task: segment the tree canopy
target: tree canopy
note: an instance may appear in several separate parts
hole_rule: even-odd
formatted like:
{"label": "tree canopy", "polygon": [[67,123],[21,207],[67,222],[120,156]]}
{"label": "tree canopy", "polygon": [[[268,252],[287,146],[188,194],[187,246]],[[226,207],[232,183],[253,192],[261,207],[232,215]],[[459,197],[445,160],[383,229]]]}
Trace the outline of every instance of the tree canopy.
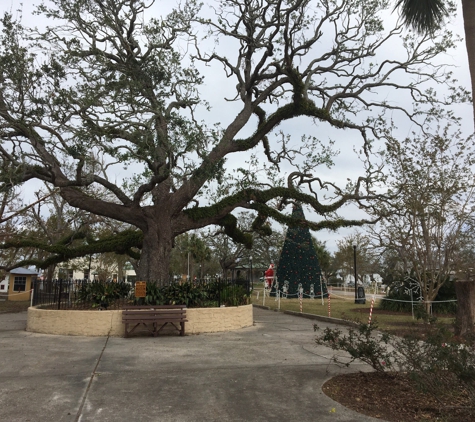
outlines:
{"label": "tree canopy", "polygon": [[[443,118],[444,109],[440,107],[465,98],[466,92],[458,89],[438,57],[454,46],[450,34],[440,30],[422,38],[401,35],[401,24],[388,29],[381,16],[388,6],[386,1],[342,0],[315,2],[308,0],[215,0],[209,13],[202,12],[196,0],[178,1],[172,10],[163,2],[136,0],[51,0],[38,7],[38,13],[48,18],[49,26],[43,29],[26,28],[7,13],[0,22],[0,190],[28,194],[28,188],[35,179],[50,185],[72,207],[129,225],[119,243],[130,253],[132,246],[139,246],[138,279],[166,279],[175,236],[210,225],[220,226],[231,239],[251,247],[252,237],[239,229],[233,210],[246,209],[254,211],[253,231],[269,232],[268,219],[288,224],[301,224],[314,230],[364,224],[366,220],[340,218],[338,210],[352,201],[363,209],[384,198],[374,187],[382,173],[369,161],[372,143],[388,137],[400,119],[422,129],[423,120]],[[366,172],[343,187],[317,177],[318,165],[331,165],[332,153],[326,130],[330,128],[338,146],[360,145]],[[320,221],[294,221],[285,205],[294,200],[309,205]],[[314,123],[315,133],[294,139],[284,122],[303,117]],[[435,94],[438,83],[452,89],[445,98]],[[217,119],[221,107],[229,112],[222,123]],[[217,77],[221,71],[222,85],[209,87]]]}
{"label": "tree canopy", "polygon": [[453,277],[460,277],[459,271],[467,268],[466,251],[473,248],[474,240],[475,178],[472,170],[475,158],[472,138],[464,139],[455,127],[440,128],[439,134],[422,139],[416,135],[401,141],[394,140],[388,143],[386,160],[391,170],[391,186],[398,194],[390,209],[382,209],[386,216],[378,228],[373,234],[379,246],[383,248],[396,259],[399,264],[400,281],[409,280],[417,286],[428,310],[440,289]]}

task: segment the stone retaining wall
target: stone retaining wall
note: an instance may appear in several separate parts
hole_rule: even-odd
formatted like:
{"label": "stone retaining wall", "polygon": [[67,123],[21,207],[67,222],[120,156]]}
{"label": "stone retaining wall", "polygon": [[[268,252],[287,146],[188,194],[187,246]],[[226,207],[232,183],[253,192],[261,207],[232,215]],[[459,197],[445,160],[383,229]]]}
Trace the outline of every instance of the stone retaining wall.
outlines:
{"label": "stone retaining wall", "polygon": [[[124,327],[119,310],[103,311],[93,310],[89,311],[69,310],[46,310],[31,306],[28,310],[27,325],[27,331],[31,332],[60,335],[97,336],[124,336]],[[187,317],[188,321],[185,325],[186,334],[193,334],[228,331],[239,329],[253,325],[253,316],[252,305],[247,305],[236,307],[210,308],[197,308],[187,309]]]}

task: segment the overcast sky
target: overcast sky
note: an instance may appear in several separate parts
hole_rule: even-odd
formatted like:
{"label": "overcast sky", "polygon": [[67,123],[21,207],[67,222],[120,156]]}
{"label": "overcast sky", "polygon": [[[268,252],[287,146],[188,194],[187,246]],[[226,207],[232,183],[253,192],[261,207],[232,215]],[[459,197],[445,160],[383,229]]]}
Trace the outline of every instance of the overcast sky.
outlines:
{"label": "overcast sky", "polygon": [[[319,174],[330,180],[344,183],[348,177],[354,178],[361,174],[361,164],[353,152],[354,148],[361,149],[361,138],[346,131],[338,134],[339,139],[345,138],[345,142],[338,143],[336,147],[340,152],[339,156],[335,159],[335,166],[330,170],[325,168],[319,169]],[[39,0],[1,0],[0,5],[0,12],[11,11],[16,15],[15,10],[23,6],[23,23],[28,26],[42,26],[46,24],[45,18],[30,15],[34,5],[38,4]],[[446,58],[446,62],[454,65],[454,76],[460,83],[470,89],[470,80],[465,45],[461,44],[453,56]],[[229,85],[221,74],[206,74],[205,88],[209,89],[206,96],[212,107],[214,101],[222,100],[222,96],[226,93],[225,89],[229,89]],[[293,135],[298,140],[302,134],[312,134],[317,130],[321,130],[306,119],[296,119],[285,124],[285,130]],[[336,251],[336,241],[354,231],[354,229],[342,229],[335,233],[325,231],[314,233],[320,240],[326,241],[328,248],[332,251]],[[233,105],[229,103],[229,108],[223,107],[221,101],[219,106],[213,109],[215,121],[221,121],[225,126],[229,121]],[[467,105],[456,108],[458,114],[464,118],[464,125],[467,132],[473,131],[472,108]],[[460,11],[459,15],[454,22],[454,31],[463,35],[463,24]],[[363,215],[353,208],[345,212],[347,217],[353,218]],[[409,134],[412,128],[408,126],[400,129]],[[170,5],[176,3],[168,0],[164,4]],[[307,211],[307,218],[312,218]],[[393,15],[388,19],[394,19]]]}

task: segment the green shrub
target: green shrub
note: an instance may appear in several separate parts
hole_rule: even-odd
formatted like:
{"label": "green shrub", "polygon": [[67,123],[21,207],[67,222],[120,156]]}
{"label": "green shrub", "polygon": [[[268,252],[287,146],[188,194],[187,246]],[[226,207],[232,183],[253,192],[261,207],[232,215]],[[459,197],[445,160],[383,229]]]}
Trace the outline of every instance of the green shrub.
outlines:
{"label": "green shrub", "polygon": [[436,397],[443,393],[460,391],[461,387],[471,400],[472,404],[475,408],[475,357],[473,345],[462,342],[453,336],[452,332],[442,325],[431,326],[423,342],[417,338],[409,336],[397,341],[397,351],[401,355],[400,362],[401,369],[410,373],[411,377],[423,391],[427,392]]}
{"label": "green shrub", "polygon": [[190,308],[197,307],[202,307],[208,298],[206,290],[199,286],[195,286],[191,281],[186,283],[178,284],[172,284],[168,286],[164,286],[162,289],[162,293],[164,297],[164,304],[183,304]]}
{"label": "green shrub", "polygon": [[246,290],[243,286],[235,285],[228,285],[223,288],[221,292],[221,299],[222,297],[221,303],[227,306],[239,306],[248,304],[249,300],[249,296],[247,294]]}
{"label": "green shrub", "polygon": [[[156,283],[151,283],[147,282],[146,285],[146,295],[144,299],[145,304],[150,305],[159,305],[163,304],[164,298],[160,288]],[[136,297],[136,304],[138,299]]]}
{"label": "green shrub", "polygon": [[[198,307],[204,307],[209,304],[208,295],[207,291],[201,286],[197,286],[189,282],[178,284],[172,284],[165,286],[160,286],[156,283],[152,282],[146,282],[146,296],[144,300],[145,304],[150,305],[172,305],[176,304],[185,305],[189,308]],[[135,303],[139,303],[138,298]]]}
{"label": "green shrub", "polygon": [[349,328],[347,335],[338,329],[326,328],[323,333],[316,338],[316,343],[338,351],[346,351],[349,355],[349,361],[345,362],[344,358],[335,355],[332,359],[336,363],[348,366],[357,359],[371,365],[373,369],[379,372],[398,370],[408,372],[419,388],[437,398],[441,395],[454,395],[463,394],[469,398],[472,408],[475,408],[475,343],[474,338],[464,342],[457,338],[444,325],[432,324],[427,326],[428,330],[424,341],[414,336],[409,336],[402,338],[388,334],[379,334],[375,332],[376,325],[359,324],[357,328]]}
{"label": "green shrub", "polygon": [[[356,328],[352,327],[348,329],[348,334],[344,334],[340,329],[336,329],[326,328],[321,336],[316,338],[316,343],[320,345],[324,345],[334,350],[343,350],[350,354],[350,359],[347,363],[340,357],[335,355],[332,359],[336,363],[348,366],[356,360],[360,360],[368,364],[376,371],[381,372],[391,370],[396,362],[396,357],[388,346],[391,339],[391,335],[384,333],[379,336],[374,333],[377,328],[376,322],[371,325],[360,323]],[[314,330],[318,331],[319,327],[314,324]]]}
{"label": "green shrub", "polygon": [[102,282],[93,282],[89,283],[82,283],[78,291],[78,301],[91,302],[93,307],[107,307],[115,300],[127,298],[130,294],[131,288],[130,284],[123,282],[110,282],[106,283]]}
{"label": "green shrub", "polygon": [[[155,282],[146,282],[146,293],[144,298],[135,298],[133,302],[137,305],[171,305],[176,304],[185,305],[189,308],[204,307],[216,307],[220,305],[231,306],[237,306],[246,304],[250,301],[245,287],[238,285],[229,285],[218,280],[207,283],[198,283],[190,282],[176,283],[163,286]],[[123,282],[112,283],[94,282],[82,284],[78,294],[79,301],[88,302],[92,302],[94,307],[100,306],[107,307],[115,300],[127,298],[131,292],[131,288],[130,284]]]}
{"label": "green shrub", "polygon": [[[406,293],[407,286],[403,285],[396,288],[392,288],[386,297],[388,300],[382,300],[379,306],[379,309],[396,312],[412,312],[411,298],[410,293]],[[453,281],[447,281],[440,289],[436,298],[435,301],[446,301],[455,299],[455,289]],[[444,314],[442,313],[456,314],[456,302],[450,302],[433,303],[432,307],[433,313]],[[414,293],[413,298],[415,316],[419,319],[424,319],[424,308],[422,303],[417,300],[418,295]]]}
{"label": "green shrub", "polygon": [[[386,298],[390,300],[382,300],[379,306],[379,309],[396,312],[411,312],[412,309],[411,304],[411,299],[410,294],[406,294],[404,286],[399,288],[390,290],[386,297]],[[414,300],[414,305],[417,306],[418,301]]]}

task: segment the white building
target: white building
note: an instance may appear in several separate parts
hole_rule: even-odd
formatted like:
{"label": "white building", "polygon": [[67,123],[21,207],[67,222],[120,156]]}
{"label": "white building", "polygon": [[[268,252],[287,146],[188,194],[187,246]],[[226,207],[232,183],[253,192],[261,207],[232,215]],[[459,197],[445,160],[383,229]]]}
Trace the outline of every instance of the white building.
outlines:
{"label": "white building", "polygon": [[[83,259],[76,259],[58,265],[55,271],[54,278],[62,279],[87,280],[99,280],[103,281],[110,280],[118,280],[120,272],[117,263],[105,263],[99,258]],[[126,281],[134,281],[136,274],[131,264],[126,263],[122,269],[121,273],[122,273],[121,279],[125,278]]]}
{"label": "white building", "polygon": [[5,298],[8,294],[9,278],[9,274],[7,273],[5,277],[5,279],[0,281],[0,297],[5,296]]}

